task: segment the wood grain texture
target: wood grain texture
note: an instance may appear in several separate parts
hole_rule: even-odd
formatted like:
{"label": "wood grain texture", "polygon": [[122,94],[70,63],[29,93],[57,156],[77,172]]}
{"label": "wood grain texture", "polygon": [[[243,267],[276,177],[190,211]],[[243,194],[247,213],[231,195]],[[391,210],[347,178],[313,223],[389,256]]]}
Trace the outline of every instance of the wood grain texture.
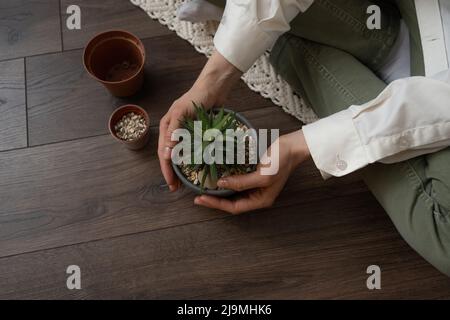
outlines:
{"label": "wood grain texture", "polygon": [[0,62],[0,151],[17,148],[22,148],[27,146],[27,131],[26,116],[25,93],[24,64],[23,58],[22,59]]}
{"label": "wood grain texture", "polygon": [[[156,154],[157,124],[172,102],[191,86],[206,61],[189,44],[155,23],[126,0],[60,0],[63,28],[67,4],[79,4],[82,10],[82,32],[63,30],[65,49],[81,48],[93,34],[104,29],[122,27],[148,39],[144,41],[148,55],[145,86],[139,94],[130,99],[116,99],[86,74],[81,62],[82,49],[26,58],[26,77],[22,58],[0,63],[0,150],[26,147],[26,110],[28,110],[30,148],[0,152],[0,298],[68,298],[130,298],[229,299],[396,298],[450,298],[450,281],[422,259],[402,240],[387,216],[356,174],[324,182],[311,160],[295,171],[272,208],[237,217],[193,205],[193,195],[186,190],[169,194],[161,175]],[[0,60],[61,50],[58,0],[25,1],[1,0],[0,6]],[[147,109],[151,117],[151,140],[146,149],[139,152],[127,151],[107,134],[107,119],[116,106],[134,102]],[[284,134],[297,129],[302,125],[269,101],[252,92],[241,81],[225,105],[243,113],[258,128],[280,128]],[[366,267],[377,263],[382,269],[382,291],[369,291],[366,287]],[[73,264],[80,265],[82,273],[82,291],[69,291],[66,287],[66,267]]]}
{"label": "wood grain texture", "polygon": [[[64,50],[80,48],[84,48],[89,40],[98,33],[108,30],[117,29],[126,30],[133,33],[141,38],[153,37],[172,33],[168,28],[150,19],[144,11],[137,8],[128,1],[120,0],[104,0],[100,1],[84,0],[61,0],[61,15],[63,19],[62,29]],[[69,16],[66,9],[71,5],[78,5],[81,10],[81,30],[69,30],[66,26],[66,21]]]}
{"label": "wood grain texture", "polygon": [[[101,84],[90,78],[82,65],[82,51],[73,51],[36,57],[27,59],[27,73],[29,128],[29,137],[31,146],[103,134],[107,132],[107,123],[110,115],[116,107],[128,103],[134,103],[140,105],[149,112],[152,125],[158,124],[160,119],[167,111],[171,104],[191,87],[206,61],[205,57],[199,54],[186,42],[179,39],[174,35],[170,35],[144,40],[148,57],[146,68],[146,79],[143,89],[136,96],[125,99],[120,99],[112,97]],[[237,110],[244,110],[260,108],[271,105],[271,102],[250,91],[244,83],[240,82],[226,104]]]}
{"label": "wood grain texture", "polygon": [[[0,199],[6,199],[1,203],[0,218],[0,256],[4,256],[120,235],[130,233],[139,232],[210,219],[224,214],[194,207],[192,195],[186,191],[173,194],[169,193],[163,183],[156,154],[157,132],[155,127],[151,133],[151,142],[143,152],[132,152],[125,149],[108,135],[74,141],[31,148],[0,154]],[[294,130],[299,123],[276,107],[262,109],[243,113],[251,120],[270,116],[272,120],[268,128],[282,127],[286,130]],[[296,179],[311,174],[305,170],[312,170],[311,164],[297,173]],[[366,189],[354,188],[354,192],[367,192]],[[289,203],[303,200],[292,200],[287,197],[284,202]],[[308,200],[315,195],[312,189],[308,194]],[[316,171],[315,179],[321,181]],[[301,186],[292,188],[306,188],[307,184]]]}
{"label": "wood grain texture", "polygon": [[61,51],[61,36],[60,29],[59,0],[2,0],[0,3],[0,60],[15,58],[45,53]]}
{"label": "wood grain texture", "polygon": [[[353,298],[364,299],[450,298],[450,280],[434,269],[414,253],[398,235],[380,208],[367,192],[356,197],[351,195],[335,198],[329,201],[320,200],[236,217],[226,217],[212,221],[192,224],[150,232],[142,233],[0,259],[0,298],[43,298],[84,299],[88,298],[165,299],[312,299]],[[366,289],[366,267],[375,263],[382,267],[382,290],[372,291]],[[82,290],[69,291],[66,287],[66,267],[73,264],[81,267]]]}

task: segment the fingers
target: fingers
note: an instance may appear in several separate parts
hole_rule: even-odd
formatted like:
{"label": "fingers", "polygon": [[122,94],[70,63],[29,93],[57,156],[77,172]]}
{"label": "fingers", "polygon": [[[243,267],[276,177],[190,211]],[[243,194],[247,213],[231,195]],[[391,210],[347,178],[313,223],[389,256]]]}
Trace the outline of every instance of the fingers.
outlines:
{"label": "fingers", "polygon": [[261,208],[257,202],[252,202],[247,198],[242,198],[238,200],[232,200],[205,195],[201,195],[203,196],[196,197],[194,203],[198,205],[204,206],[209,208],[216,209],[228,212],[234,215],[240,214],[244,212],[255,210]]}
{"label": "fingers", "polygon": [[231,176],[226,177],[222,178],[218,181],[218,186],[221,188],[230,189],[236,191],[243,191],[258,188],[267,187],[270,183],[270,176],[261,175],[259,168],[257,171],[247,174]]}
{"label": "fingers", "polygon": [[178,190],[179,182],[172,168],[171,163],[171,152],[172,150],[166,143],[165,135],[168,129],[169,121],[167,117],[163,117],[160,123],[160,131],[158,145],[158,155],[160,163],[161,170],[165,180],[169,187],[172,192]]}
{"label": "fingers", "polygon": [[160,122],[159,130],[158,147],[158,156],[161,158],[159,159],[164,158],[164,149],[166,145],[165,144],[165,136],[168,126],[169,120],[165,117],[163,117]]}
{"label": "fingers", "polygon": [[178,112],[173,112],[171,115],[164,133],[165,147],[165,155],[168,155],[169,159],[171,156],[171,151],[170,149],[174,147],[178,142],[179,141],[172,141],[172,135],[175,130],[179,128],[180,128],[180,121],[182,117],[183,116],[177,113]]}
{"label": "fingers", "polygon": [[162,173],[167,184],[171,192],[173,192],[177,190],[179,186],[179,182],[177,178],[169,161],[160,158],[160,165]]}
{"label": "fingers", "polygon": [[213,209],[216,209],[228,212],[234,215],[238,215],[246,212],[264,208],[269,207],[273,205],[274,200],[270,200],[269,197],[259,196],[248,196],[233,200],[206,195],[201,195],[203,196],[196,197],[194,201],[195,204]]}

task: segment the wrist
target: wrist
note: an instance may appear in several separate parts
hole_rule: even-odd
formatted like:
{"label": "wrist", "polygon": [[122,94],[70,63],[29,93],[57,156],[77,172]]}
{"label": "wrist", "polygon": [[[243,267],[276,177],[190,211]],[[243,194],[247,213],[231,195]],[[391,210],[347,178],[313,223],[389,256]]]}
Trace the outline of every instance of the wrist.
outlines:
{"label": "wrist", "polygon": [[232,88],[235,83],[240,79],[242,72],[224,58],[219,52],[215,51],[206,64],[194,85],[195,88],[207,92],[212,96],[215,97],[215,105],[223,104]]}
{"label": "wrist", "polygon": [[307,144],[302,130],[298,130],[285,136],[288,142],[290,156],[293,161],[294,168],[302,163],[306,159],[310,156],[310,152]]}

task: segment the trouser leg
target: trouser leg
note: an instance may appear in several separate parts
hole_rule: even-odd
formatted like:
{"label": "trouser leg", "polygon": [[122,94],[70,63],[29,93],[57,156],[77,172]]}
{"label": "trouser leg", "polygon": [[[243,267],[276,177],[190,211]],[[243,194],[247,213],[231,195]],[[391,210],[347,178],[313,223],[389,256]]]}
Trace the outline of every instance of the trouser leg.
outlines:
{"label": "trouser leg", "polygon": [[380,203],[384,207],[397,229],[410,246],[434,266],[446,275],[450,276],[450,175],[450,148],[435,153],[402,162],[388,165],[379,164],[371,165],[363,170],[364,181]]}
{"label": "trouser leg", "polygon": [[[346,51],[374,70],[377,70],[387,56],[395,41],[399,30],[399,12],[397,8],[391,1],[381,0],[316,0],[306,12],[298,14],[293,20],[290,25],[291,29],[289,33],[298,37]],[[376,4],[380,9],[381,28],[370,30],[366,27],[369,16],[367,12],[367,8]],[[225,0],[207,0],[220,7],[225,7]]]}
{"label": "trouser leg", "polygon": [[314,110],[319,117],[325,117],[338,111],[348,108],[350,105],[373,99],[385,88],[386,84],[375,75],[371,70],[350,54],[341,50],[297,37],[290,34],[285,34],[278,40],[271,53],[270,60],[277,71],[307,102]]}
{"label": "trouser leg", "polygon": [[206,0],[209,2],[219,7],[224,8],[226,3],[226,0]]}
{"label": "trouser leg", "polygon": [[[372,70],[378,70],[388,55],[398,35],[400,23],[400,15],[396,6],[389,1],[367,0],[315,0],[309,9],[303,13],[300,13],[291,23],[291,30],[288,32],[292,35],[344,51],[355,57]],[[380,12],[381,29],[368,29],[367,22],[370,16],[367,12],[368,8],[375,5],[380,8]]]}
{"label": "trouser leg", "polygon": [[[365,182],[389,215],[396,227],[407,242],[423,257],[443,273],[450,277],[450,147],[438,152],[395,164],[388,165],[376,164],[364,169],[363,174]],[[414,3],[412,0],[395,0],[410,31],[411,45],[411,68],[413,75],[424,75],[423,54]]]}
{"label": "trouser leg", "polygon": [[[376,164],[363,169],[364,181],[384,208],[402,236],[415,250],[440,271],[450,276],[450,149],[448,148],[439,152],[391,165]],[[283,35],[272,50],[271,61],[275,68],[291,85],[299,94],[303,95],[319,116],[324,117],[347,108],[353,104],[362,104],[377,96],[386,86],[369,68],[347,52],[290,35]]]}

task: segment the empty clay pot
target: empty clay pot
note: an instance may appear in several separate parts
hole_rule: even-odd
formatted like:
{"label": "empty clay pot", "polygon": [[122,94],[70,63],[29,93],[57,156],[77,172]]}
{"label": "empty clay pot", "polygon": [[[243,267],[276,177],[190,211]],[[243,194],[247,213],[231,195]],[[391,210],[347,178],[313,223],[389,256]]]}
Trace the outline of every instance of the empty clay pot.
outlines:
{"label": "empty clay pot", "polygon": [[145,49],[141,41],[134,35],[125,31],[117,30],[103,32],[90,40],[84,51],[83,60],[85,68],[92,77],[101,83],[116,97],[126,97],[135,94],[142,86],[144,78]]}
{"label": "empty clay pot", "polygon": [[[148,113],[142,108],[136,105],[126,105],[121,107],[114,111],[109,120],[109,130],[112,136],[118,141],[122,143],[129,149],[133,150],[137,150],[141,149],[146,146],[149,140],[150,119]],[[129,113],[133,113],[141,115],[145,120],[146,125],[146,129],[144,133],[137,139],[132,141],[127,141],[120,138],[117,136],[115,128],[116,124],[121,120],[124,115]]]}

